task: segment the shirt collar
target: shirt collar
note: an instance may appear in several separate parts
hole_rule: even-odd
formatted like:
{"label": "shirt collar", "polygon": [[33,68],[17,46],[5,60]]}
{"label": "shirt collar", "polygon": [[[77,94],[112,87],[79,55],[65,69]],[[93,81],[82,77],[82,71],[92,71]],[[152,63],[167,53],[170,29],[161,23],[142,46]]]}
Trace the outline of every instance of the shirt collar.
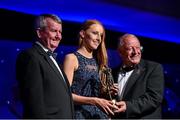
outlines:
{"label": "shirt collar", "polygon": [[34,42],[37,44],[46,52],[49,50],[43,46],[39,41]]}

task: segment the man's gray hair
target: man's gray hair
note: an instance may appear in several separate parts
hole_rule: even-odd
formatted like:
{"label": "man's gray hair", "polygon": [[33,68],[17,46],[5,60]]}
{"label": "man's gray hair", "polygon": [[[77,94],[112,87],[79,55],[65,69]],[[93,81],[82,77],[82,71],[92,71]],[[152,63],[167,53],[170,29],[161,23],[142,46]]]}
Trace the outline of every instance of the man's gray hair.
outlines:
{"label": "man's gray hair", "polygon": [[42,29],[46,27],[47,26],[46,21],[47,18],[51,18],[52,19],[56,22],[60,24],[62,24],[62,22],[60,18],[56,15],[52,14],[42,14],[40,15],[36,18],[34,28],[37,29]]}
{"label": "man's gray hair", "polygon": [[118,47],[122,47],[124,44],[124,40],[128,38],[129,37],[133,37],[137,39],[138,39],[135,35],[127,33],[125,34],[119,38],[119,42]]}

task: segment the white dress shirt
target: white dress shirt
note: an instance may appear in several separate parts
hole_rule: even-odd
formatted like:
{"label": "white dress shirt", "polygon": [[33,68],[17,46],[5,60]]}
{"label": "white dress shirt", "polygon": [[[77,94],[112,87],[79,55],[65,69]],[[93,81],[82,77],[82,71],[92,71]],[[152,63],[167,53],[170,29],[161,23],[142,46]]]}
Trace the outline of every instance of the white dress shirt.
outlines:
{"label": "white dress shirt", "polygon": [[118,96],[120,100],[122,99],[124,91],[125,88],[128,80],[134,70],[131,70],[131,71],[123,73],[119,73],[118,78],[118,90],[119,88],[118,92]]}
{"label": "white dress shirt", "polygon": [[[63,78],[64,82],[65,80],[65,79],[60,68],[55,59],[51,56],[49,56],[50,58],[53,62],[57,68]],[[37,44],[41,47],[42,47],[45,52],[47,52],[49,50],[43,46],[40,42],[36,41],[36,45]]]}

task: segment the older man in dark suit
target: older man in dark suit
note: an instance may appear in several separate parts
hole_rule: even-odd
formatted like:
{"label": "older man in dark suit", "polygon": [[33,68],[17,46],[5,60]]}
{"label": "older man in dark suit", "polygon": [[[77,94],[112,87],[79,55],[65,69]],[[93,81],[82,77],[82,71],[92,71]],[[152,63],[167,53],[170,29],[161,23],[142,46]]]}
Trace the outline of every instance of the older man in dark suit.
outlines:
{"label": "older man in dark suit", "polygon": [[164,86],[164,79],[162,66],[158,63],[141,59],[141,46],[139,41],[137,37],[131,34],[126,34],[119,38],[118,51],[122,59],[122,65],[117,68],[116,67],[113,71],[114,78],[118,85],[118,102],[116,102],[116,104],[120,108],[114,112],[116,112],[116,114],[115,118],[137,118],[144,119],[161,118],[161,106],[163,98]]}
{"label": "older man in dark suit", "polygon": [[62,32],[62,23],[60,19],[56,15],[48,14],[44,14],[37,17],[35,27],[38,39],[35,44],[31,48],[21,52],[17,58],[16,71],[16,75],[19,85],[22,99],[23,107],[23,114],[24,118],[55,118],[53,119],[60,118],[73,118],[73,106],[71,93],[70,89],[69,84],[65,75],[61,68],[58,65],[54,56],[56,55],[53,52],[58,46],[62,38],[61,34]]}

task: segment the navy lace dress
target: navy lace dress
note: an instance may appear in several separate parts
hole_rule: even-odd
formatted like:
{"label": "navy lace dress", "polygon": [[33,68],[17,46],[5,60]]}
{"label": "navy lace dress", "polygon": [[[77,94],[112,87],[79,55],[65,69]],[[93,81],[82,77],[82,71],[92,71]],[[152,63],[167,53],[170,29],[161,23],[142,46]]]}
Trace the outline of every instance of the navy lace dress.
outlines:
{"label": "navy lace dress", "polygon": [[[78,60],[79,67],[78,68],[74,73],[74,76],[71,88],[73,93],[74,93],[78,95],[90,97],[98,97],[100,93],[100,81],[98,71],[98,66],[96,60],[93,58],[87,58],[79,53],[77,52],[73,53],[75,54]],[[75,105],[75,118],[78,119],[93,118],[97,119],[99,118],[104,119],[108,118],[107,115],[96,106],[94,105]]]}

